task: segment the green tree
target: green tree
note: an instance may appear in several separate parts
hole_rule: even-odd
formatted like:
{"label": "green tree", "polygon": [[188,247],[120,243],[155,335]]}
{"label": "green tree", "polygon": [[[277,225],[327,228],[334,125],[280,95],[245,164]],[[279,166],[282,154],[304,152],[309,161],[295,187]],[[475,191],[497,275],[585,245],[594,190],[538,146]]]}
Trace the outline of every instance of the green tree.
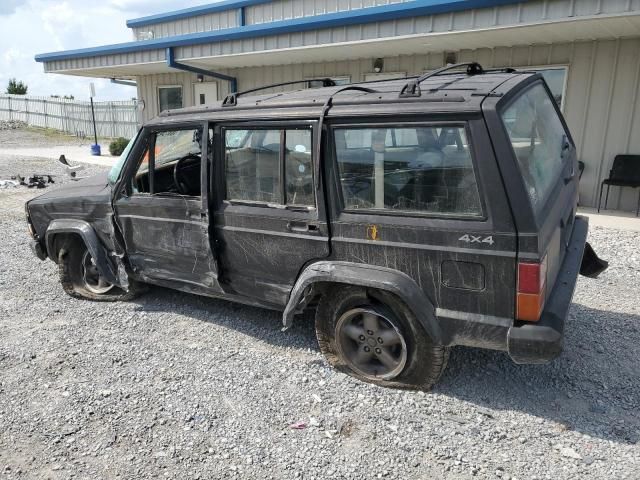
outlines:
{"label": "green tree", "polygon": [[6,93],[9,94],[22,95],[26,95],[28,90],[28,86],[21,81],[17,81],[15,78],[9,79],[9,81]]}

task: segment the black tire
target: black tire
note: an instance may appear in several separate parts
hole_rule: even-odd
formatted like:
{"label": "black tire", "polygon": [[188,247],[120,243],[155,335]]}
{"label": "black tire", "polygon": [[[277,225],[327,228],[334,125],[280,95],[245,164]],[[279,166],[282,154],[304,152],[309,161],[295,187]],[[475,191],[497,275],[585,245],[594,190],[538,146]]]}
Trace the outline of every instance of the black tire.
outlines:
{"label": "black tire", "polygon": [[58,251],[58,264],[60,281],[65,292],[72,297],[80,299],[86,299],[94,301],[110,302],[121,301],[128,301],[137,297],[146,290],[144,285],[129,278],[129,289],[126,291],[118,287],[114,286],[104,293],[98,293],[89,289],[85,283],[83,276],[83,263],[85,255],[89,255],[87,248],[83,241],[76,237],[69,237],[64,239]]}
{"label": "black tire", "polygon": [[[321,299],[316,312],[316,332],[320,349],[330,365],[342,372],[363,381],[385,387],[418,390],[428,390],[437,382],[445,368],[449,357],[449,348],[434,344],[409,308],[394,295],[383,291],[343,285],[337,285],[327,290]],[[406,348],[405,354],[396,353],[398,358],[404,359],[395,370],[386,373],[387,378],[380,378],[374,366],[374,373],[364,374],[349,359],[352,355],[345,353],[344,342],[351,342],[359,348],[356,340],[348,339],[342,333],[342,339],[338,341],[338,324],[343,324],[346,318],[351,318],[352,312],[363,310],[376,312],[384,316],[383,322],[388,321],[404,341],[395,349]]]}

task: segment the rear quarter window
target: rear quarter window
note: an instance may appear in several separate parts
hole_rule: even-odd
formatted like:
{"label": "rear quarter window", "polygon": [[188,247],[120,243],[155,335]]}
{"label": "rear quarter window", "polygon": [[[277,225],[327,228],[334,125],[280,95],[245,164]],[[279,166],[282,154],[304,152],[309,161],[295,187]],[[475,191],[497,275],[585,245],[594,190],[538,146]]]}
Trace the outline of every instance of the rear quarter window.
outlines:
{"label": "rear quarter window", "polygon": [[553,101],[542,84],[535,84],[523,93],[502,112],[501,117],[508,135],[526,186],[528,195],[537,214],[547,201],[563,170],[562,150],[568,137],[556,110]]}
{"label": "rear quarter window", "polygon": [[439,125],[400,127],[381,125],[374,127],[338,127],[334,129],[334,138],[338,171],[344,209],[348,211],[363,210],[375,210],[389,212],[412,212],[428,214],[464,216],[482,216],[482,211],[469,142],[464,126]]}

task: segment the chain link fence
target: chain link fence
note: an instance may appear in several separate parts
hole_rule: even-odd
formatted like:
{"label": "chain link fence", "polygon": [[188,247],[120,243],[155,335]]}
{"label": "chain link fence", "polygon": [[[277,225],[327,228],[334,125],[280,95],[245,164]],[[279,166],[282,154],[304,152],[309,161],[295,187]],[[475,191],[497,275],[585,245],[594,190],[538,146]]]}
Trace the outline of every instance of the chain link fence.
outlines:
{"label": "chain link fence", "polygon": [[[93,136],[93,128],[90,102],[62,98],[15,95],[0,95],[0,120],[8,120],[21,121],[31,126],[49,128],[79,136]],[[98,136],[111,138],[120,137],[130,138],[135,135],[139,124],[137,100],[125,101],[94,102],[96,125]]]}

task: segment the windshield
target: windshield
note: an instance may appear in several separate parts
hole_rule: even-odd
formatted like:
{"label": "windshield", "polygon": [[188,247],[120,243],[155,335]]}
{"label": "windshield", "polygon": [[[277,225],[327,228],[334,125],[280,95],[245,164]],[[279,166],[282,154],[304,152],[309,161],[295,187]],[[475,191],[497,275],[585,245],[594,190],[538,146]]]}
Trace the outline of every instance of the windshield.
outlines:
{"label": "windshield", "polygon": [[116,162],[113,166],[108,175],[108,180],[110,184],[115,184],[119,177],[122,169],[138,135],[136,135],[131,139],[126,147]]}

